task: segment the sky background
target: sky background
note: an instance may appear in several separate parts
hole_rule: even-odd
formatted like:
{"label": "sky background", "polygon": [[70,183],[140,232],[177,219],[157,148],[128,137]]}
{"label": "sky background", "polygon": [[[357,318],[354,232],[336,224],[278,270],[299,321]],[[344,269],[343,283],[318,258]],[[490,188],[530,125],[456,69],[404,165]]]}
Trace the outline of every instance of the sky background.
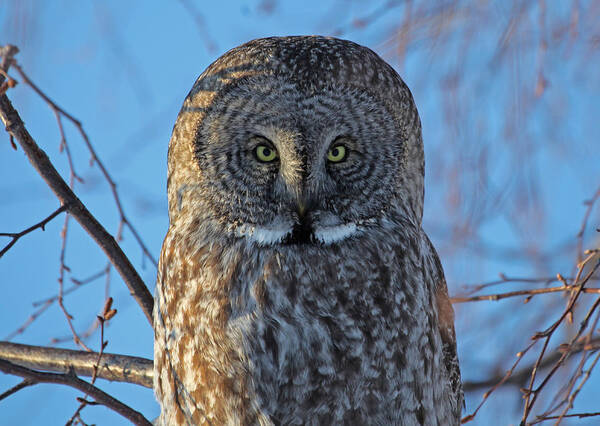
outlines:
{"label": "sky background", "polygon": [[[251,39],[275,35],[321,34],[340,36],[370,47],[393,65],[412,90],[422,121],[426,155],[426,194],[424,226],[441,255],[451,295],[464,294],[466,285],[494,281],[501,272],[510,277],[552,277],[558,272],[571,277],[576,259],[576,236],[587,208],[582,201],[591,198],[600,183],[600,76],[600,6],[597,1],[566,2],[457,2],[450,8],[445,2],[361,1],[303,1],[161,2],[1,0],[0,5],[0,44],[13,43],[21,49],[16,59],[32,80],[53,100],[80,121],[115,182],[126,213],[156,259],[168,225],[166,197],[166,157],[169,137],[181,104],[199,74],[222,53]],[[481,380],[507,369],[533,333],[548,326],[559,316],[566,299],[558,295],[541,295],[524,305],[522,299],[455,305],[458,343],[464,381]],[[32,303],[57,294],[63,215],[23,238],[0,261],[0,340],[4,340],[36,310]],[[43,219],[60,205],[29,163],[21,150],[12,150],[7,134],[0,134],[0,232],[17,232]],[[0,402],[0,424],[64,424],[77,409],[76,391],[55,385],[36,385]],[[109,291],[118,312],[105,331],[106,351],[152,358],[152,329],[114,270]],[[107,184],[96,166],[89,166],[89,155],[75,127],[64,119],[65,132],[76,171],[85,181],[75,184],[75,192],[111,234],[117,232],[119,217]],[[35,140],[43,148],[66,180],[70,176],[66,155],[59,151],[60,136],[53,112],[31,89],[22,83],[7,93]],[[68,230],[65,264],[71,269],[66,278],[84,279],[104,269],[107,259],[74,220]],[[74,348],[67,322],[56,303],[11,341],[48,346],[57,337],[59,347]],[[78,333],[89,328],[104,303],[105,279],[101,277],[64,299]],[[523,403],[515,386],[494,393],[473,424],[518,424]],[[159,411],[151,390],[132,385],[98,381],[100,387],[153,420]],[[131,233],[125,230],[122,247],[153,293],[156,269],[144,256]],[[600,411],[597,401],[600,384],[597,370],[578,398],[575,411]],[[102,407],[87,407],[82,414],[87,424],[127,424],[120,416]],[[486,389],[467,394],[465,414],[472,412]],[[598,247],[598,238],[589,229],[584,236],[584,248]],[[17,378],[0,375],[0,392],[17,383]],[[599,208],[592,209],[588,229],[600,227]],[[551,345],[552,349],[574,332],[567,327]],[[96,332],[85,342],[97,351],[100,338]],[[555,387],[570,374],[559,374]],[[525,288],[507,284],[503,291]],[[583,313],[594,298],[581,303]],[[595,424],[589,418],[572,424]]]}

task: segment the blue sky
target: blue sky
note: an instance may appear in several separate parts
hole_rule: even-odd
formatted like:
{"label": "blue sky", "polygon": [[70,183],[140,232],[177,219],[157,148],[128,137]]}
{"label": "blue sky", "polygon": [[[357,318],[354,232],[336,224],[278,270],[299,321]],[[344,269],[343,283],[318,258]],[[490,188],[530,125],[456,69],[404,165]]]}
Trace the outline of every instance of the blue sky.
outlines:
{"label": "blue sky", "polygon": [[[429,22],[418,20],[404,49],[398,28],[407,16],[403,2],[316,1],[294,2],[245,1],[231,2],[94,2],[21,0],[0,3],[0,43],[15,43],[21,50],[17,59],[29,76],[57,103],[80,120],[116,183],[126,212],[156,258],[168,225],[166,205],[166,155],[171,129],[184,98],[198,75],[222,53],[250,39],[274,35],[311,34],[340,35],[372,48],[392,64],[411,88],[421,115],[427,157],[425,227],[441,254],[452,295],[460,292],[462,284],[495,280],[498,273],[527,276],[569,275],[574,261],[573,250],[563,246],[574,242],[586,207],[581,202],[591,196],[600,182],[597,117],[600,88],[598,51],[591,7],[579,16],[578,37],[559,33],[560,23],[568,23],[572,10],[566,6],[546,11],[547,28],[539,27],[540,12],[535,6],[522,12],[515,35],[507,36],[512,8],[503,3],[462,9],[465,16],[448,14],[440,20],[441,35],[437,40]],[[457,331],[464,379],[485,378],[496,365],[489,361],[504,352],[508,360],[527,343],[531,333],[548,325],[565,301],[558,296],[540,296],[525,309],[521,300],[457,306]],[[24,237],[0,261],[2,297],[0,304],[0,340],[13,331],[33,312],[32,302],[57,294],[62,216],[41,230]],[[16,232],[40,220],[58,207],[58,202],[27,161],[21,150],[12,151],[6,135],[0,137],[0,232]],[[37,385],[0,402],[0,424],[64,424],[76,409],[75,391],[52,385]],[[108,351],[152,358],[153,332],[114,270],[110,290],[118,312],[106,332]],[[84,184],[76,184],[75,191],[110,232],[116,232],[118,217],[110,192],[97,167],[89,167],[89,156],[74,126],[65,122],[66,137]],[[52,111],[23,83],[8,94],[35,139],[66,178],[69,172],[65,155],[58,152],[59,134]],[[92,240],[72,221],[67,242],[66,261],[74,278],[82,279],[102,269],[107,262]],[[105,287],[101,279],[70,295],[65,302],[79,331],[87,329],[103,305]],[[58,306],[53,306],[13,341],[49,345],[52,338],[70,336],[67,324]],[[475,424],[517,424],[521,402],[515,387],[495,395]],[[159,413],[151,391],[131,385],[100,382],[100,387],[154,419]],[[156,269],[144,258],[132,235],[126,231],[122,246],[153,291]],[[82,416],[90,424],[126,424],[118,415],[100,407],[87,407]],[[593,408],[600,381],[591,379],[587,393],[578,398],[578,412]],[[549,83],[541,96],[532,95],[540,75]],[[18,382],[14,378],[1,375],[0,391]],[[478,404],[481,392],[466,399],[468,413]],[[97,350],[100,337],[95,333],[87,343]],[[597,208],[590,217],[590,226],[599,226]],[[59,346],[74,347],[68,340]],[[418,16],[420,3],[412,11]],[[585,247],[595,245],[591,237]]]}

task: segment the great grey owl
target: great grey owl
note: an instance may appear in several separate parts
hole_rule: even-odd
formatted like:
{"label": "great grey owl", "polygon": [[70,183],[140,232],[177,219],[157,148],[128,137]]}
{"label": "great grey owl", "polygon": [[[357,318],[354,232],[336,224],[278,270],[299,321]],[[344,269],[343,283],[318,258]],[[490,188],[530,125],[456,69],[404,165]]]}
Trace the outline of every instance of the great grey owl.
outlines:
{"label": "great grey owl", "polygon": [[312,424],[443,425],[459,423],[463,399],[457,357],[452,311],[439,258],[421,226],[424,191],[424,157],[419,116],[410,91],[395,71],[374,52],[349,41],[315,36],[257,39],[227,52],[202,73],[185,100],[174,127],[168,154],[168,197],[170,226],[161,251],[155,303],[155,391],[162,408],[160,424],[263,425]]}

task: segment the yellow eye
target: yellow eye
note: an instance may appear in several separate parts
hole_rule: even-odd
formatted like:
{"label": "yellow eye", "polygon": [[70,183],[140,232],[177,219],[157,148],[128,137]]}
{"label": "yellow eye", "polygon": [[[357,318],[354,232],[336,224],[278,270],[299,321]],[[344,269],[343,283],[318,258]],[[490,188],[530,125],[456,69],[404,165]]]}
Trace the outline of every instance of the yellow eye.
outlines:
{"label": "yellow eye", "polygon": [[341,162],[345,159],[347,155],[347,151],[345,146],[343,145],[336,145],[328,150],[327,157],[328,161],[335,163]]}
{"label": "yellow eye", "polygon": [[274,161],[278,157],[276,149],[270,147],[266,145],[258,145],[254,151],[256,157],[258,161],[266,163]]}

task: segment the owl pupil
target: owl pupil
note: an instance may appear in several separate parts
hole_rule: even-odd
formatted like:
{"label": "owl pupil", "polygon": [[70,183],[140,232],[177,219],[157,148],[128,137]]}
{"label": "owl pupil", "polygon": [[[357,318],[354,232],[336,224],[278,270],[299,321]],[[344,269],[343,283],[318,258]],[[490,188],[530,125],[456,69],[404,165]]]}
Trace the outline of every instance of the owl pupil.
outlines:
{"label": "owl pupil", "polygon": [[265,157],[269,157],[271,154],[271,150],[268,148],[263,148],[263,154]]}
{"label": "owl pupil", "polygon": [[336,157],[339,155],[339,148],[337,147],[335,147],[332,152],[332,154],[335,158]]}

